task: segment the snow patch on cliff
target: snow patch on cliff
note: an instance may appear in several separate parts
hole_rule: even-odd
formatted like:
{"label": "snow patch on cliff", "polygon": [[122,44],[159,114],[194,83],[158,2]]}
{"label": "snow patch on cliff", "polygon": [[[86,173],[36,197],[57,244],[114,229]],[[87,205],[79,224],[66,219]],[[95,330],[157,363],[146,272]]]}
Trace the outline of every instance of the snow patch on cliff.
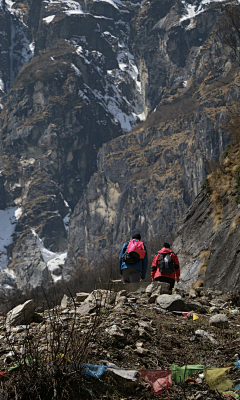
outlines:
{"label": "snow patch on cliff", "polygon": [[59,267],[61,267],[64,265],[66,257],[67,257],[67,250],[63,251],[65,252],[57,253],[53,252],[44,247],[43,241],[39,237],[34,229],[30,229],[35,237],[37,242],[37,246],[38,246],[42,255],[43,259],[51,274],[53,281],[56,282],[62,279],[62,274],[60,273],[59,275]]}
{"label": "snow patch on cliff", "polygon": [[[134,118],[131,114],[129,115],[122,111],[123,107],[123,100],[115,86],[107,84],[106,86],[106,90],[104,95],[99,91],[97,90],[93,90],[92,92],[96,98],[100,101],[103,106],[112,116],[115,123],[120,123],[122,129],[126,132],[130,131],[132,128],[135,122]],[[113,95],[109,95],[109,93],[113,93]]]}
{"label": "snow patch on cliff", "polygon": [[200,4],[198,5],[196,5],[188,4],[186,1],[182,0],[182,4],[184,5],[185,11],[184,9],[184,14],[180,20],[180,22],[182,22],[189,19],[194,18],[198,15],[206,10],[206,6],[212,3],[218,3],[226,1],[224,0],[202,0]]}
{"label": "snow patch on cliff", "polygon": [[50,16],[43,18],[43,22],[44,21],[48,24],[52,22],[55,17],[55,15],[50,15]]}
{"label": "snow patch on cliff", "polygon": [[6,5],[7,9],[11,12],[9,13],[14,13],[15,10],[12,10],[12,6],[16,3],[10,0],[5,0]]}
{"label": "snow patch on cliff", "polygon": [[[67,15],[80,14],[85,14],[82,9],[80,4],[78,2],[71,0],[62,1],[60,0],[45,0],[44,3],[45,9],[50,9],[57,6],[58,8],[58,12],[61,12],[59,11],[66,13]],[[49,16],[42,19],[48,23],[53,22],[51,21],[55,18],[50,18],[54,16],[52,15]]]}
{"label": "snow patch on cliff", "polygon": [[2,79],[0,77],[0,89],[3,93],[4,91],[4,83]]}
{"label": "snow patch on cliff", "polygon": [[0,222],[1,220],[0,229],[0,268],[5,269],[7,269],[8,263],[7,250],[7,246],[8,246],[13,243],[13,238],[12,236],[15,230],[15,226],[17,221],[16,218],[15,213],[17,209],[17,207],[12,207],[5,210],[0,210]]}
{"label": "snow patch on cliff", "polygon": [[121,1],[119,0],[113,0],[115,1],[109,0],[95,0],[93,1],[97,2],[95,1],[100,2],[100,1],[105,2],[111,4],[113,7],[119,10],[118,6],[116,5],[118,4],[122,6],[123,5]]}

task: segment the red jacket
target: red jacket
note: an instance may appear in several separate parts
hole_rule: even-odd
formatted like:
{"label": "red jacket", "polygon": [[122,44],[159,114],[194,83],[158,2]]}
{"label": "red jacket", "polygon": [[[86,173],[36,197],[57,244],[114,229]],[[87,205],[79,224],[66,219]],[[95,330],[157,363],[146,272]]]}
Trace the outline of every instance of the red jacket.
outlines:
{"label": "red jacket", "polygon": [[[154,279],[160,276],[163,276],[171,278],[175,280],[176,278],[179,279],[180,275],[180,270],[178,257],[177,256],[171,249],[163,247],[154,257],[153,260],[151,267],[151,277]],[[158,255],[163,254],[168,254],[166,253],[171,253],[171,256],[174,262],[175,266],[175,271],[170,274],[163,274],[159,271],[158,264],[158,263],[160,256]]]}

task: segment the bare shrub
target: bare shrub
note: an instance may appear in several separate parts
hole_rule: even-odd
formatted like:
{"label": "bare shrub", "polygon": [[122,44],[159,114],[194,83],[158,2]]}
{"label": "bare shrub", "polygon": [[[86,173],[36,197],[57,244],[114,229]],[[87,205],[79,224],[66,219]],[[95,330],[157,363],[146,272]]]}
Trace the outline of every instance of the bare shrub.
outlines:
{"label": "bare shrub", "polygon": [[85,381],[81,373],[83,368],[82,363],[86,362],[90,351],[91,345],[95,341],[100,321],[100,303],[96,301],[96,311],[91,320],[90,327],[86,329],[84,333],[82,332],[74,298],[71,299],[75,307],[67,313],[62,314],[61,309],[57,306],[51,309],[48,303],[49,310],[44,313],[44,320],[33,329],[33,326],[28,326],[23,337],[8,328],[7,334],[7,342],[15,357],[16,361],[13,367],[11,374],[7,380],[2,383],[2,388],[7,395],[6,399],[31,400],[35,398],[40,400],[57,399],[84,399],[88,392],[85,388]]}

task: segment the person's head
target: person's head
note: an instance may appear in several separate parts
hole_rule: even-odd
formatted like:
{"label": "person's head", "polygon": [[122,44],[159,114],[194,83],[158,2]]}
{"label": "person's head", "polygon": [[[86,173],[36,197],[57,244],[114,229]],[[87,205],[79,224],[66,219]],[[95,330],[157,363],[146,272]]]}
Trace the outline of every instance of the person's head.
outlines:
{"label": "person's head", "polygon": [[164,242],[164,247],[170,249],[170,244],[166,242]]}
{"label": "person's head", "polygon": [[133,239],[141,240],[141,235],[138,233],[137,233],[133,235],[132,238]]}

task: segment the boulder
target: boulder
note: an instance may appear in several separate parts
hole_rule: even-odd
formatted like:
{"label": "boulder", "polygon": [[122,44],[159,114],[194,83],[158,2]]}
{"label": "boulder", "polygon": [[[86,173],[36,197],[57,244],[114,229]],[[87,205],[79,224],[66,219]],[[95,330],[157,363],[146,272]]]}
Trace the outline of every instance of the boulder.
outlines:
{"label": "boulder", "polygon": [[78,314],[82,316],[90,313],[91,313],[95,310],[96,306],[93,304],[89,302],[90,303],[85,303],[84,305],[84,303],[79,307],[76,308],[77,315]]}
{"label": "boulder", "polygon": [[186,302],[187,311],[196,311],[203,314],[208,312],[207,311],[206,308],[204,308],[200,302],[188,302],[187,304]]}
{"label": "boulder", "polygon": [[109,290],[98,289],[92,291],[85,300],[83,304],[87,303],[91,303],[92,305],[100,307],[104,307],[107,305],[115,304],[114,303],[116,297],[116,293],[114,293]]}
{"label": "boulder", "polygon": [[176,294],[171,295],[165,294],[158,296],[157,301],[160,307],[168,311],[184,311],[186,310],[186,306],[185,303],[180,295]]}
{"label": "boulder", "polygon": [[217,314],[213,316],[212,316],[209,321],[210,325],[213,326],[220,328],[228,328],[228,324],[229,325],[227,316],[224,314]]}
{"label": "boulder", "polygon": [[128,300],[126,296],[121,296],[120,298],[119,296],[116,306],[115,305],[114,310],[116,310],[120,308],[122,308],[123,305],[129,302],[128,301]]}
{"label": "boulder", "polygon": [[168,294],[169,290],[169,284],[164,282],[152,282],[152,283],[148,285],[145,291],[145,292],[150,298],[151,294],[152,294],[156,292],[158,294]]}
{"label": "boulder", "polygon": [[89,293],[83,292],[79,292],[81,293],[76,293],[76,296],[75,301],[78,303],[84,302],[84,301],[89,295]]}
{"label": "boulder", "polygon": [[7,313],[6,322],[6,326],[26,325],[32,322],[35,311],[35,305],[34,300],[29,300],[22,304],[21,304],[11,310]]}
{"label": "boulder", "polygon": [[64,294],[62,299],[61,302],[61,308],[64,309],[68,307],[69,307],[69,306],[71,302],[71,298],[70,298],[66,295]]}

